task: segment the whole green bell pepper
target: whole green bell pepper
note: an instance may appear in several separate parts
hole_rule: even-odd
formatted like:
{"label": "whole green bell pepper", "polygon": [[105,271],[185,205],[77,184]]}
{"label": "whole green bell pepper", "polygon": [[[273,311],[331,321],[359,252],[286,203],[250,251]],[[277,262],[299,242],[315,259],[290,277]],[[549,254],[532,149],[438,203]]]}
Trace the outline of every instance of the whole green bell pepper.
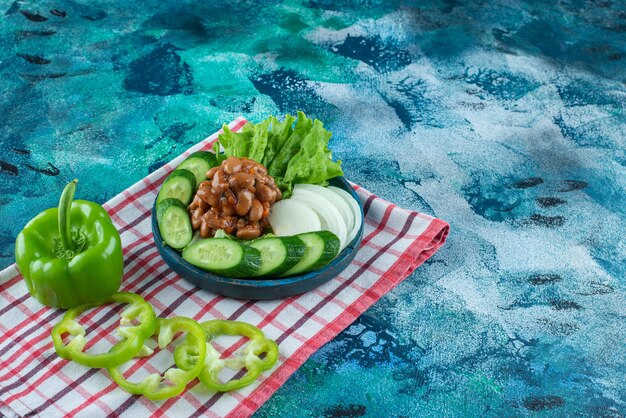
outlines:
{"label": "whole green bell pepper", "polygon": [[27,224],[17,237],[15,247],[16,262],[31,295],[44,305],[67,309],[81,304],[102,302],[118,290],[123,274],[123,257],[120,236],[106,211],[96,203],[81,200],[73,201],[77,180],[73,180],[65,188],[61,196],[58,208],[50,208],[40,213]]}

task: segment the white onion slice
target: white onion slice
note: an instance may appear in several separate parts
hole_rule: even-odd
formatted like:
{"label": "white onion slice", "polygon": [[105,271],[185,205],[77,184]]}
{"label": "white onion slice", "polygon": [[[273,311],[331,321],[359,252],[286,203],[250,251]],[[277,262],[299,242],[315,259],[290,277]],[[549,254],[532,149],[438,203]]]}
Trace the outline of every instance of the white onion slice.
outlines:
{"label": "white onion slice", "polygon": [[355,222],[352,230],[348,232],[346,240],[348,244],[355,238],[358,232],[361,227],[362,222],[361,213],[361,209],[359,203],[355,200],[351,194],[344,190],[340,188],[333,186],[329,186],[327,189],[335,193],[343,199],[349,206],[353,213]]}
{"label": "white onion slice", "polygon": [[321,230],[322,228],[320,220],[316,212],[306,205],[293,199],[287,199],[276,202],[272,206],[269,217],[269,221],[275,235],[280,236],[289,236],[307,232],[312,232]]}
{"label": "white onion slice", "polygon": [[347,231],[347,227],[338,209],[327,199],[319,194],[304,190],[302,190],[297,194],[293,194],[290,200],[296,200],[310,207],[317,215],[320,221],[322,230],[328,230],[333,233],[339,238],[341,245],[341,250],[346,245]]}
{"label": "white onion slice", "polygon": [[[329,200],[339,211],[346,225],[347,235],[354,227],[355,219],[352,210],[347,202],[336,193],[323,186],[308,184],[296,184],[293,189],[294,196],[305,190],[319,194]],[[348,239],[345,244],[349,243]]]}

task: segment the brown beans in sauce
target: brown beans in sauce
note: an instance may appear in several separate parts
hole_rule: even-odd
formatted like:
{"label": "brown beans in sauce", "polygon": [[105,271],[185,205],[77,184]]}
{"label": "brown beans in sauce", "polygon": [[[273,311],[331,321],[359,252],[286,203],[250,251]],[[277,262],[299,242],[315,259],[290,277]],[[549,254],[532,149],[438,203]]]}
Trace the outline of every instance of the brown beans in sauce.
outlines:
{"label": "brown beans in sauce", "polygon": [[263,214],[263,207],[261,203],[258,199],[253,199],[251,207],[248,216],[251,221],[256,221],[260,220]]}
{"label": "brown beans in sauce", "polygon": [[214,235],[215,231],[219,229],[243,239],[252,239],[258,237],[269,224],[268,220],[270,205],[281,199],[282,195],[273,178],[267,174],[267,169],[255,161],[245,158],[229,157],[220,166],[212,168],[206,172],[208,180],[201,183],[194,199],[189,208],[189,212],[192,218],[192,226],[194,230],[200,230],[200,235],[204,238]]}
{"label": "brown beans in sauce", "polygon": [[239,158],[232,156],[231,156],[223,162],[222,166],[224,171],[228,174],[233,174],[238,172],[241,171],[242,162]]}
{"label": "brown beans in sauce", "polygon": [[[207,171],[206,176],[208,179],[212,179],[214,175],[220,167],[218,166],[212,168]],[[201,185],[202,187],[202,184]]]}
{"label": "brown beans in sauce", "polygon": [[249,190],[254,188],[255,180],[254,176],[249,173],[239,172],[232,175],[229,180],[229,187],[236,189],[247,189]]}
{"label": "brown beans in sauce", "polygon": [[236,208],[237,215],[242,217],[247,215],[250,209],[252,204],[253,196],[251,192],[247,190],[242,190],[238,192],[237,197],[238,200]]}
{"label": "brown beans in sauce", "polygon": [[210,190],[209,190],[207,199],[205,199],[205,201],[209,206],[210,207],[218,207],[220,203],[220,194],[214,192]]}
{"label": "brown beans in sauce", "polygon": [[269,202],[274,200],[272,199],[275,199],[276,194],[270,187],[265,184],[260,184],[257,188],[256,187],[255,196],[259,201],[264,202]]}
{"label": "brown beans in sauce", "polygon": [[192,213],[191,220],[193,230],[194,229],[199,229],[202,223],[202,216],[203,212],[200,208],[196,208]]}
{"label": "brown beans in sauce", "polygon": [[230,204],[226,204],[222,205],[222,210],[225,215],[230,216],[235,215],[236,213],[236,209],[234,205]]}
{"label": "brown beans in sauce", "polygon": [[237,233],[237,237],[243,239],[252,239],[256,238],[261,235],[261,230],[259,227],[249,226],[245,226],[245,227],[238,230]]}
{"label": "brown beans in sauce", "polygon": [[206,222],[202,222],[200,228],[200,234],[202,238],[208,238],[210,234],[210,228],[209,228],[207,223]]}

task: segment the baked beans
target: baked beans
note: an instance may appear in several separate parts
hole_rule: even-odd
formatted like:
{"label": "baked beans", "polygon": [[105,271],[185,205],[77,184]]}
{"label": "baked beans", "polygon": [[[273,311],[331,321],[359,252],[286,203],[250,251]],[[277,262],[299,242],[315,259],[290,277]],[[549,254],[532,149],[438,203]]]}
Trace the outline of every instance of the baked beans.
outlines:
{"label": "baked beans", "polygon": [[246,158],[228,157],[220,166],[211,168],[206,174],[208,179],[201,183],[192,202],[188,208],[193,229],[200,231],[200,235],[204,238],[213,236],[217,230],[222,229],[227,233],[243,239],[253,239],[258,237],[269,224],[268,218],[271,205],[283,197],[274,180],[267,172],[265,167],[253,160]]}

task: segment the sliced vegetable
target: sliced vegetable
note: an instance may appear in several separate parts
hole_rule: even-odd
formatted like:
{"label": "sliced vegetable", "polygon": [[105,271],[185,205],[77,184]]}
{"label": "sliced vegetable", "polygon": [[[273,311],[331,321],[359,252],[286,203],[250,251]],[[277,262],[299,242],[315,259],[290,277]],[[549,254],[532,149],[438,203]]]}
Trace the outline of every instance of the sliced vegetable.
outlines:
{"label": "sliced vegetable", "polygon": [[185,260],[197,267],[222,275],[232,277],[249,277],[254,275],[259,268],[261,263],[261,256],[259,251],[255,248],[243,245],[237,241],[225,238],[207,238],[186,247],[183,251],[182,255]]}
{"label": "sliced vegetable", "polygon": [[[51,334],[55,350],[60,357],[70,360],[89,367],[102,368],[121,365],[142,351],[147,349],[144,345],[144,341],[154,333],[156,328],[156,317],[152,307],[140,296],[132,293],[124,292],[114,294],[104,302],[97,304],[86,304],[75,307],[67,311],[62,320],[54,326]],[[86,333],[82,325],[76,321],[77,317],[88,309],[108,303],[126,303],[130,305],[120,314],[120,327],[116,329],[123,339],[114,345],[107,353],[91,354],[82,351],[88,341],[84,338]],[[63,336],[68,332],[72,337],[68,344],[63,344]],[[133,319],[138,319],[138,325],[131,325]]]}
{"label": "sliced vegetable", "polygon": [[164,242],[171,247],[177,249],[183,248],[191,242],[193,236],[193,232],[190,219],[186,207],[177,199],[173,198],[169,198],[157,203],[157,220],[160,232]]}
{"label": "sliced vegetable", "polygon": [[317,231],[321,230],[321,223],[317,214],[305,204],[293,199],[286,199],[275,203],[272,207],[269,217],[269,221],[276,236],[289,236],[307,232]]}
{"label": "sliced vegetable", "polygon": [[283,274],[285,276],[298,274],[319,269],[332,261],[338,254],[340,250],[340,241],[336,235],[329,231],[320,231],[296,235],[302,241],[306,247],[304,256],[299,263]]}
{"label": "sliced vegetable", "polygon": [[176,317],[167,319],[158,318],[156,334],[158,338],[158,344],[161,350],[171,343],[176,333],[181,332],[186,332],[185,341],[175,349],[174,356],[181,364],[191,365],[186,369],[172,367],[162,375],[155,372],[138,383],[129,382],[117,367],[111,367],[107,369],[113,380],[126,391],[133,394],[144,395],[153,400],[160,400],[167,399],[182,393],[189,382],[200,374],[205,367],[206,349],[205,334],[203,328],[193,319],[182,317]]}
{"label": "sliced vegetable", "polygon": [[322,196],[306,190],[301,190],[298,194],[294,194],[291,199],[302,202],[311,208],[318,216],[320,220],[322,230],[328,230],[332,232],[340,239],[342,247],[345,244],[347,236],[347,227],[341,215],[338,210],[329,200]]}
{"label": "sliced vegetable", "polygon": [[301,260],[305,252],[305,246],[302,240],[295,237],[269,237],[255,240],[248,246],[258,249],[261,255],[261,261],[259,269],[255,272],[254,276],[279,275],[290,269]]}
{"label": "sliced vegetable", "polygon": [[206,172],[211,168],[217,165],[216,155],[212,152],[206,151],[199,151],[192,154],[179,165],[176,169],[185,169],[191,171],[195,177],[195,184],[197,185],[206,180]]}
{"label": "sliced vegetable", "polygon": [[[206,336],[206,358],[204,366],[198,378],[207,388],[220,392],[226,392],[242,388],[251,384],[257,379],[260,373],[273,367],[278,359],[278,346],[273,340],[267,339],[262,331],[256,327],[243,322],[220,320],[210,320],[200,324]],[[211,341],[221,335],[248,337],[249,341],[241,354],[236,357],[222,359],[220,353],[212,346]],[[235,371],[246,370],[245,376],[231,380],[225,383],[220,382],[219,374],[225,367]],[[197,366],[197,364],[177,357],[175,352],[174,358],[177,366],[183,369]]]}
{"label": "sliced vegetable", "polygon": [[350,242],[349,235],[354,228],[355,219],[352,210],[346,201],[336,193],[326,187],[309,184],[297,184],[294,188],[294,195],[297,195],[303,191],[308,191],[312,193],[315,193],[325,198],[337,208],[343,219],[346,226],[346,241],[342,243],[342,249]]}
{"label": "sliced vegetable", "polygon": [[353,197],[350,193],[340,188],[333,186],[329,186],[328,189],[335,193],[343,199],[349,206],[354,216],[354,225],[348,233],[346,240],[348,244],[355,238],[359,231],[361,227],[362,221],[362,217],[360,205]]}
{"label": "sliced vegetable", "polygon": [[[53,344],[60,356],[90,367],[106,368],[113,380],[123,389],[133,394],[144,395],[153,400],[164,400],[181,394],[189,382],[197,376],[206,387],[219,392],[231,391],[247,386],[255,381],[261,372],[272,368],[278,360],[278,345],[266,337],[261,330],[247,323],[225,320],[207,321],[201,324],[188,317],[157,318],[151,305],[137,294],[124,292],[114,294],[101,304],[115,302],[130,304],[121,314],[120,326],[117,330],[124,339],[113,346],[107,353],[87,354],[82,351],[86,344],[84,328],[76,321],[76,316],[98,304],[86,304],[70,309],[52,331]],[[178,333],[185,333],[183,341],[173,351],[174,367],[169,368],[164,374],[155,373],[136,383],[128,381],[119,368],[134,357],[147,357],[155,352],[144,342],[152,336],[157,336],[158,347],[165,349]],[[222,359],[220,353],[209,343],[219,335],[240,336],[247,337],[249,341],[241,353],[235,357]],[[222,383],[218,375],[225,368],[246,372],[241,378]],[[63,335],[68,333],[73,337],[68,344],[63,344]]]}
{"label": "sliced vegetable", "polygon": [[192,171],[185,169],[176,169],[169,175],[163,184],[157,198],[157,203],[169,198],[174,198],[180,200],[185,207],[190,203],[196,189],[196,177]]}

